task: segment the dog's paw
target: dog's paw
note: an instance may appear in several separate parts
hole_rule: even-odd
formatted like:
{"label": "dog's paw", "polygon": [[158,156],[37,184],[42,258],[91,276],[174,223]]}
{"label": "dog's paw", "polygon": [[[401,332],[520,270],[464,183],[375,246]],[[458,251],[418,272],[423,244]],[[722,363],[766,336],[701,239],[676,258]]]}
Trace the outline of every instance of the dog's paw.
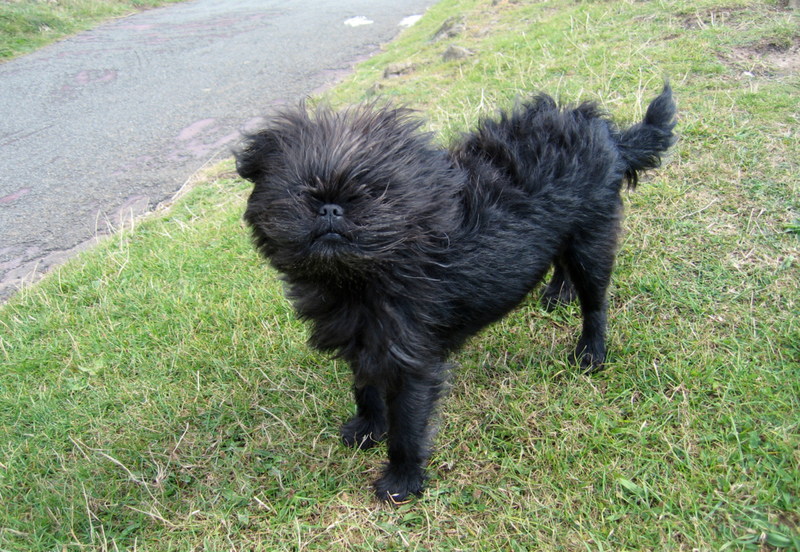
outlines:
{"label": "dog's paw", "polygon": [[542,294],[540,299],[540,303],[546,311],[551,312],[560,306],[566,305],[576,300],[577,299],[577,295],[574,289],[571,285],[567,286],[566,285],[555,289],[550,285],[548,285]]}
{"label": "dog's paw", "polygon": [[574,352],[569,355],[569,363],[579,365],[582,370],[586,373],[592,373],[602,369],[605,359],[605,349],[602,345],[601,347],[587,345],[580,342]]}
{"label": "dog's paw", "polygon": [[423,491],[425,480],[424,472],[422,468],[418,466],[414,466],[398,468],[389,463],[386,468],[382,477],[377,480],[374,484],[374,488],[377,498],[382,501],[396,505],[400,505],[409,501],[415,496],[420,497]]}
{"label": "dog's paw", "polygon": [[386,424],[384,420],[374,420],[356,416],[341,427],[340,432],[341,438],[346,446],[363,450],[369,449],[384,440],[387,429]]}

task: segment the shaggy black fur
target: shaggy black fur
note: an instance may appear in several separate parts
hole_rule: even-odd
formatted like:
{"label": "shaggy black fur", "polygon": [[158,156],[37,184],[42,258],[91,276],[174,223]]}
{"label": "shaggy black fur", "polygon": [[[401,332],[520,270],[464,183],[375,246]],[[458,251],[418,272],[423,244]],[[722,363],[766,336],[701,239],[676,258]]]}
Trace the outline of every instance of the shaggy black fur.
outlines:
{"label": "shaggy black fur", "polygon": [[546,308],[579,298],[584,325],[572,359],[587,371],[599,368],[605,359],[606,295],[615,258],[622,211],[621,187],[637,185],[637,172],[657,167],[673,140],[675,107],[669,85],[649,106],[644,121],[621,132],[594,103],[562,109],[547,95],[539,95],[496,120],[486,120],[446,151],[436,147],[409,110],[372,103],[337,113],[322,107],[311,113],[302,105],[275,118],[268,127],[248,137],[236,156],[238,173],[255,184],[244,217],[252,229],[255,246],[285,278],[287,293],[300,317],[310,323],[310,345],[346,360],[353,371],[357,414],[340,432],[346,445],[367,449],[388,436],[388,463],[374,487],[379,498],[397,503],[422,492],[431,434],[431,416],[444,384],[448,357],[471,336],[515,308],[554,265],[555,272],[542,297]]}

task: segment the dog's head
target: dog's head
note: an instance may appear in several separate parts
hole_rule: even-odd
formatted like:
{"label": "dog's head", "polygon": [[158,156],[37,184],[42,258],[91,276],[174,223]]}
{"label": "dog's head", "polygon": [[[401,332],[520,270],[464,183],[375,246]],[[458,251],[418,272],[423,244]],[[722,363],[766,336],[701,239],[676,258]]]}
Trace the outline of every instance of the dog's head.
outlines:
{"label": "dog's head", "polygon": [[299,108],[283,112],[265,128],[247,138],[236,154],[238,174],[255,184],[244,217],[251,228],[256,247],[280,271],[296,279],[347,281],[367,277],[376,270],[393,264],[415,262],[411,257],[440,246],[455,218],[455,197],[459,175],[444,152],[432,144],[430,136],[419,131],[420,122],[407,109],[369,104],[337,112],[323,106],[311,112],[302,103]]}

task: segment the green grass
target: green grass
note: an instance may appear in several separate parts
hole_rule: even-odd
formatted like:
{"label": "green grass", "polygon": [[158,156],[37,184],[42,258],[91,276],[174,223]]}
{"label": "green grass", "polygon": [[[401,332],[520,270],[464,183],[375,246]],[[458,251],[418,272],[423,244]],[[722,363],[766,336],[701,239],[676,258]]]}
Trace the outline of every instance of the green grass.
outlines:
{"label": "green grass", "polygon": [[[502,322],[488,329],[457,356],[451,392],[442,405],[436,452],[429,465],[431,480],[423,498],[398,508],[377,505],[368,488],[384,462],[385,450],[354,452],[339,444],[336,428],[353,413],[348,368],[306,348],[304,327],[294,318],[275,275],[255,256],[240,218],[248,190],[225,161],[172,207],[137,223],[18,295],[0,313],[0,550],[800,550],[800,148],[800,78],[778,62],[799,54],[799,16],[776,3],[725,1],[486,2],[442,0],[418,23],[329,94],[327,101],[343,106],[380,92],[419,109],[445,141],[519,96],[544,89],[566,101],[598,99],[624,123],[637,120],[668,74],[678,99],[680,140],[666,166],[645,178],[635,193],[626,194],[625,231],[611,293],[608,366],[604,372],[587,378],[565,362],[581,323],[574,306],[546,314],[533,297]],[[448,16],[465,14],[468,31],[449,42],[431,43],[427,40]],[[476,53],[465,61],[442,62],[441,53],[453,41]],[[415,72],[392,80],[381,77],[387,63],[414,62]]]}
{"label": "green grass", "polygon": [[183,0],[0,0],[0,63],[30,52],[67,36],[90,28],[107,19],[128,15],[135,12]]}

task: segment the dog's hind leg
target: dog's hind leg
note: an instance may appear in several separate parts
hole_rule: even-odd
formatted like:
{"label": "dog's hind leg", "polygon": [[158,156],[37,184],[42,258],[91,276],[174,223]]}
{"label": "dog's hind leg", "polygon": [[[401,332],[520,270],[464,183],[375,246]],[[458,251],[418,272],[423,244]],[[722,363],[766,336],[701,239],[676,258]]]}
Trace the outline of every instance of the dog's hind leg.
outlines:
{"label": "dog's hind leg", "polygon": [[567,272],[561,259],[557,259],[554,264],[554,273],[541,296],[541,304],[548,312],[552,311],[559,306],[567,304],[577,299],[577,296],[574,287],[567,274]]}
{"label": "dog's hind leg", "polygon": [[[389,462],[374,486],[376,494],[379,499],[397,504],[405,501],[412,495],[419,496],[422,492],[425,479],[424,468],[430,454],[430,441],[432,437],[430,422],[442,385],[435,375],[423,376],[406,374],[398,389],[390,391],[386,398],[389,425],[388,434],[388,452]],[[434,374],[444,367],[431,370]]]}
{"label": "dog's hind leg", "polygon": [[574,352],[570,357],[571,362],[577,363],[589,372],[600,369],[605,359],[605,349],[607,320],[607,292],[615,259],[617,232],[617,221],[610,221],[605,229],[595,228],[578,239],[574,239],[564,257],[570,280],[573,284],[579,300],[583,319],[582,332]]}
{"label": "dog's hind leg", "polygon": [[372,447],[384,439],[387,429],[386,415],[384,402],[380,390],[376,387],[368,385],[361,387],[354,387],[354,393],[357,406],[357,415],[342,426],[340,432],[343,441],[347,446],[354,447],[364,450]]}

